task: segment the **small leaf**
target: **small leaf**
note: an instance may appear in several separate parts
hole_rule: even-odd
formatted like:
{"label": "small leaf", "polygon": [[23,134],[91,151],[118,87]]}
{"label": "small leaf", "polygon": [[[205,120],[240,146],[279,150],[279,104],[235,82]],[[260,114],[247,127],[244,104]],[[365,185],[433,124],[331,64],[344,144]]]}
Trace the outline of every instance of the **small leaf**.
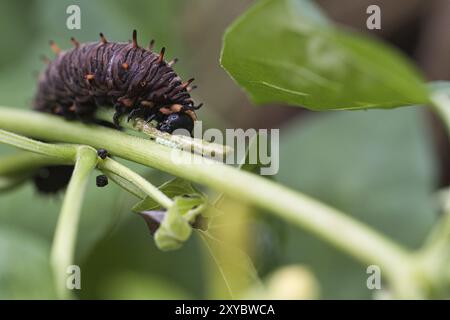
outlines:
{"label": "small leaf", "polygon": [[422,79],[414,66],[397,51],[374,39],[338,29],[326,21],[311,1],[303,0],[266,0],[258,3],[243,15],[225,33],[221,59],[221,63],[233,79],[248,92],[252,100],[257,104],[281,102],[296,106],[302,106],[312,110],[390,108],[414,104],[422,104],[428,101],[427,91]]}
{"label": "small leaf", "polygon": [[[160,186],[159,189],[166,195],[171,198],[178,196],[186,195],[190,196],[195,195],[200,195],[204,197],[202,193],[193,187],[191,183],[187,180],[179,178],[174,179],[169,181]],[[141,201],[136,204],[132,209],[133,212],[138,213],[145,211],[153,210],[161,208],[159,204],[151,198],[147,196]]]}

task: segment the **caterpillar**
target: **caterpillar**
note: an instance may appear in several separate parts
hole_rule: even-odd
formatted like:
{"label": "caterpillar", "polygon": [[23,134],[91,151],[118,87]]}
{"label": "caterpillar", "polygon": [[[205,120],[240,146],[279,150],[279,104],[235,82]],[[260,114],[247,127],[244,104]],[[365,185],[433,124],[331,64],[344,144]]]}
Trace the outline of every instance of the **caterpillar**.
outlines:
{"label": "caterpillar", "polygon": [[[153,52],[154,40],[150,41],[147,48],[139,47],[137,40],[137,31],[133,30],[131,42],[109,42],[101,32],[99,42],[81,43],[72,37],[73,48],[64,52],[51,40],[50,45],[57,58],[53,60],[43,57],[48,66],[39,76],[37,90],[33,102],[33,109],[61,116],[68,120],[78,120],[109,125],[95,119],[95,111],[101,106],[116,108],[112,121],[118,129],[120,117],[127,115],[127,121],[139,117],[149,122],[155,120],[157,129],[170,133],[177,129],[183,128],[192,133],[193,127],[197,117],[195,111],[203,105],[195,106],[189,93],[196,87],[192,85],[193,78],[183,82],[171,67],[177,62],[176,58],[168,62],[164,60],[165,47],[158,53]],[[73,166],[47,166],[39,169],[33,178],[36,188],[42,193],[55,193],[65,187],[70,179]],[[105,181],[101,181],[101,186],[105,185]]]}
{"label": "caterpillar", "polygon": [[158,53],[153,52],[154,40],[150,41],[148,48],[139,47],[137,40],[137,31],[133,30],[131,42],[109,42],[101,32],[99,42],[80,43],[74,38],[70,38],[74,48],[63,52],[52,40],[49,44],[56,55],[56,59],[52,61],[45,59],[48,65],[44,72],[39,75],[38,89],[34,99],[34,110],[60,115],[69,120],[78,119],[85,121],[93,120],[96,109],[100,106],[111,106],[115,108],[113,119],[114,124],[119,128],[119,119],[126,114],[128,120],[139,117],[148,121],[156,121],[157,127],[160,131],[172,133],[176,129],[182,128],[192,132],[194,124],[197,118],[195,111],[203,105],[195,106],[189,92],[196,87],[191,85],[193,78],[183,82],[172,67],[178,60],[164,61],[165,47]]}

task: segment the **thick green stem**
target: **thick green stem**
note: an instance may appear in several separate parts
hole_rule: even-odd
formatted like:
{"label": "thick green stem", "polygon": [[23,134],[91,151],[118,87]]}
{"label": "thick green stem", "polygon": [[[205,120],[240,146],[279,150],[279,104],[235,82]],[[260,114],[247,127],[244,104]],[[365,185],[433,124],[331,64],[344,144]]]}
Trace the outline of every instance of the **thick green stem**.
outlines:
{"label": "thick green stem", "polygon": [[80,217],[83,200],[88,179],[91,172],[95,167],[97,163],[97,156],[96,151],[89,147],[82,146],[78,148],[74,170],[66,192],[56,228],[51,253],[51,263],[55,277],[56,287],[59,298],[64,299],[71,298],[72,295],[66,283],[68,275],[67,268],[74,264],[74,255],[76,243],[78,224]]}
{"label": "thick green stem", "polygon": [[[0,106],[0,128],[43,139],[90,145],[96,148],[104,148],[114,155],[146,165],[207,186],[241,200],[267,210],[288,221],[305,229],[367,264],[377,264],[391,281],[395,282],[399,276],[414,282],[410,277],[416,271],[412,269],[412,261],[408,252],[381,234],[341,212],[307,196],[289,189],[276,183],[253,174],[241,171],[217,162],[209,161],[199,156],[190,154],[192,161],[175,163],[172,156],[175,150],[138,137],[131,136],[119,131],[97,126],[65,121],[55,116],[28,111],[21,111]],[[403,296],[408,296],[407,289],[403,291]],[[409,296],[416,296],[414,291]]]}

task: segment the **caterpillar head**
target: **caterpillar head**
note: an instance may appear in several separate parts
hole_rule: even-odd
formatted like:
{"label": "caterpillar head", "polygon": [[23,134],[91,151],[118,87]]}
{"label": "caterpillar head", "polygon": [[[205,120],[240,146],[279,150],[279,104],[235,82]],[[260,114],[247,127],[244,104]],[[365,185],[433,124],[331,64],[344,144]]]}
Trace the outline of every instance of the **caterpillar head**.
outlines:
{"label": "caterpillar head", "polygon": [[157,128],[161,131],[171,133],[177,129],[187,129],[191,134],[194,127],[194,122],[191,116],[184,112],[176,112],[165,116],[165,118],[158,124]]}

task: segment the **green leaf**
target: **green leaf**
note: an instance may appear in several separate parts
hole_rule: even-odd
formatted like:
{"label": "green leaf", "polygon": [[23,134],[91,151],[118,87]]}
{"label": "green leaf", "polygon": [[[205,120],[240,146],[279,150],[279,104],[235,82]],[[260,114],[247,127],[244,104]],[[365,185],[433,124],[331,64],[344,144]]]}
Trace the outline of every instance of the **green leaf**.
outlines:
{"label": "green leaf", "polygon": [[257,104],[281,102],[296,106],[302,106],[312,110],[386,108],[390,108],[414,104],[422,104],[428,101],[427,91],[418,73],[411,63],[395,50],[373,39],[351,32],[340,30],[325,21],[312,3],[306,0],[266,0],[258,3],[236,21],[225,34],[221,58],[221,63],[235,81],[247,91],[253,101]]}
{"label": "green leaf", "polygon": [[[192,186],[191,182],[187,180],[179,178],[175,178],[163,184],[159,188],[162,192],[170,198],[173,198],[177,196],[184,196],[182,195],[194,196],[196,195],[204,197],[202,193]],[[145,211],[154,210],[160,208],[159,204],[148,196],[136,204],[132,209],[133,212],[139,213]]]}

